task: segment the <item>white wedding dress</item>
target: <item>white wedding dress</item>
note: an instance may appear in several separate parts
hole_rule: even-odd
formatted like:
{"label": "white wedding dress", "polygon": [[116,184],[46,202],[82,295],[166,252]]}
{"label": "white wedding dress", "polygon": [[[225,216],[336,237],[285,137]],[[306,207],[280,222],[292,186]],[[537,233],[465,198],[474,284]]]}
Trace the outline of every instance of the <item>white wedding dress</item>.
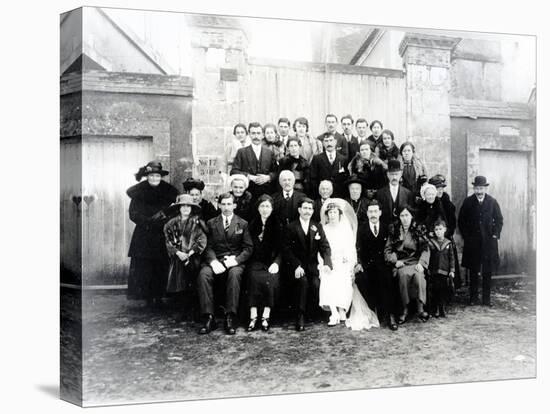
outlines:
{"label": "white wedding dress", "polygon": [[[369,329],[373,327],[379,327],[379,322],[375,313],[370,309],[353,281],[354,269],[357,262],[356,243],[357,220],[351,205],[342,199],[330,199],[325,202],[321,211],[321,219],[325,233],[331,249],[331,260],[334,268],[329,272],[320,271],[320,278],[319,303],[326,311],[331,306],[337,306],[347,311],[351,309],[349,317],[346,321],[346,326],[354,330]],[[344,213],[338,223],[328,224],[325,213],[326,207],[332,203],[336,203]]]}

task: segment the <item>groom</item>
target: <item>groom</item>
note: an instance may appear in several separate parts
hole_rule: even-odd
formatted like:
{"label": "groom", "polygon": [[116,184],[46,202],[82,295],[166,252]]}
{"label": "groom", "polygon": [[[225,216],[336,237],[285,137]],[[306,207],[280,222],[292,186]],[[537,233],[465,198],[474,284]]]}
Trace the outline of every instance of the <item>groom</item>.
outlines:
{"label": "groom", "polygon": [[299,219],[288,224],[285,234],[284,252],[286,260],[290,267],[289,271],[290,275],[295,280],[297,317],[296,322],[296,331],[304,331],[304,316],[309,295],[311,305],[318,306],[319,302],[319,289],[320,283],[318,265],[318,253],[323,259],[324,265],[332,270],[331,250],[323,229],[319,223],[310,220],[313,213],[313,200],[303,197],[298,204]]}

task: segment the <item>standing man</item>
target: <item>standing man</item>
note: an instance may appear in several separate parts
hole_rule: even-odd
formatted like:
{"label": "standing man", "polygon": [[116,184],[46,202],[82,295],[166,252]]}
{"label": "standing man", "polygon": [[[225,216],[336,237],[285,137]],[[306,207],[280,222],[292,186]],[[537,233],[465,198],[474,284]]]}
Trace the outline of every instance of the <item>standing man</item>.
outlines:
{"label": "standing man", "polygon": [[400,207],[408,205],[410,206],[414,205],[414,197],[413,193],[401,185],[400,181],[402,174],[401,161],[392,159],[388,161],[388,167],[387,176],[390,183],[386,186],[377,191],[377,199],[380,204],[382,212],[381,219],[383,226],[387,227],[398,218],[397,212]]}
{"label": "standing man", "polygon": [[280,140],[284,145],[285,149],[286,148],[288,137],[289,139],[290,127],[290,121],[287,117],[283,117],[279,119],[277,124]]}
{"label": "standing man", "polygon": [[[358,118],[355,123],[355,127],[357,134],[358,143],[360,144],[364,141],[368,139],[368,123],[366,119],[364,118]],[[351,156],[350,159],[351,161]]]}
{"label": "standing man", "polygon": [[469,270],[470,278],[470,305],[479,303],[478,292],[479,278],[482,274],[482,305],[491,306],[490,296],[491,280],[492,274],[497,270],[499,261],[498,243],[503,225],[503,217],[498,202],[492,197],[486,193],[489,184],[484,176],[476,176],[472,185],[475,193],[465,199],[460,210],[458,220],[458,226],[464,240],[464,247],[462,261],[462,265]]}
{"label": "standing man", "polygon": [[382,213],[381,207],[377,200],[371,200],[368,205],[367,211],[368,221],[359,224],[357,235],[357,251],[358,263],[355,269],[357,287],[367,302],[370,308],[376,312],[380,321],[387,324],[391,330],[397,330],[396,316],[399,311],[399,300],[397,279],[393,277],[392,273],[385,262],[384,251],[388,236],[388,231],[380,222],[380,217]]}
{"label": "standing man", "polygon": [[310,168],[310,176],[313,189],[318,187],[319,183],[323,180],[329,180],[333,182],[334,188],[334,196],[342,198],[345,197],[345,181],[348,174],[346,160],[343,155],[336,151],[336,142],[334,137],[330,132],[324,133],[323,143],[325,148],[324,152],[313,157]]}
{"label": "standing man", "polygon": [[341,123],[343,130],[343,136],[347,144],[348,148],[348,156],[347,160],[350,161],[356,155],[359,150],[359,142],[358,137],[353,135],[353,120],[352,116],[348,114],[341,118]]}
{"label": "standing man", "polygon": [[324,138],[327,133],[329,133],[333,135],[335,139],[335,148],[337,152],[343,156],[346,162],[349,160],[348,147],[347,142],[341,134],[337,130],[338,120],[335,114],[327,114],[325,118],[325,123],[326,129],[325,133],[318,136],[317,139],[324,143]]}
{"label": "standing man", "polygon": [[262,126],[256,122],[249,123],[249,134],[252,144],[237,151],[230,174],[243,174],[249,179],[249,189],[254,202],[261,194],[270,194],[272,191],[272,182],[276,176],[276,161],[274,153],[266,147],[262,145],[262,137],[263,133]]}
{"label": "standing man", "polygon": [[294,189],[295,177],[291,171],[287,170],[282,170],[279,176],[279,183],[282,189],[282,190],[272,195],[274,206],[273,212],[274,216],[278,218],[281,223],[283,228],[291,222],[299,218],[298,207],[300,200],[306,197],[305,194]]}
{"label": "standing man", "polygon": [[311,220],[313,212],[313,200],[305,198],[300,201],[298,209],[299,218],[288,225],[285,232],[284,253],[292,277],[295,281],[296,288],[296,331],[304,331],[306,306],[309,302],[310,307],[319,309],[319,282],[318,255],[320,254],[323,259],[324,266],[332,270],[331,253],[330,246],[321,225]]}
{"label": "standing man", "polygon": [[247,222],[233,213],[235,206],[234,196],[229,193],[220,194],[218,202],[222,214],[207,222],[208,234],[207,246],[204,255],[204,262],[197,279],[197,284],[201,314],[204,318],[204,325],[199,329],[199,334],[207,334],[217,326],[214,318],[214,287],[215,279],[225,282],[225,329],[227,334],[233,335],[236,331],[236,317],[238,309],[241,279],[246,262],[252,254],[253,244],[248,228]]}

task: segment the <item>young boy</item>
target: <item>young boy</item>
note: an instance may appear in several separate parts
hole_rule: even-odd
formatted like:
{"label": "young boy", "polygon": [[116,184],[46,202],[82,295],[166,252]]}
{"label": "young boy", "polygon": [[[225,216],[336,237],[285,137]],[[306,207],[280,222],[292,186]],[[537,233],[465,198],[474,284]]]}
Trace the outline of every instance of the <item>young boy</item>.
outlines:
{"label": "young boy", "polygon": [[453,248],[450,240],[444,237],[447,229],[446,222],[440,219],[435,222],[434,227],[435,237],[430,239],[430,253],[429,270],[432,288],[432,304],[431,308],[433,316],[438,317],[446,317],[445,304],[448,299],[450,286],[452,286],[455,270],[455,264]]}

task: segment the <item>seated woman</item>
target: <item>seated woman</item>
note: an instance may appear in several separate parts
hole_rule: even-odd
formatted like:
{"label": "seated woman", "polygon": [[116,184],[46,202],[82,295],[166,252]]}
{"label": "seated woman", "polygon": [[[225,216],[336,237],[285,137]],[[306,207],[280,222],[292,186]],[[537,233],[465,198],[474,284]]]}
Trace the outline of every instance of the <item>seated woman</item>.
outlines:
{"label": "seated woman", "polygon": [[252,331],[256,329],[258,318],[258,308],[263,308],[260,327],[264,331],[269,331],[270,312],[274,305],[279,285],[279,267],[281,263],[281,247],[282,227],[280,222],[273,214],[273,200],[268,194],[259,196],[257,203],[258,215],[250,222],[249,229],[254,247],[252,255],[247,266],[248,282],[248,297],[250,308],[250,321],[247,330]]}
{"label": "seated woman", "polygon": [[197,180],[189,176],[183,183],[184,192],[192,196],[194,202],[200,206],[200,217],[205,223],[219,214],[218,210],[212,203],[207,200],[203,198],[203,192],[205,185],[202,180]]}
{"label": "seated woman", "polygon": [[285,156],[285,148],[284,144],[277,133],[277,128],[273,123],[268,123],[264,125],[263,130],[264,137],[263,141],[263,145],[269,149],[274,153],[277,164],[278,165],[280,160]]}
{"label": "seated woman", "polygon": [[225,166],[221,171],[228,173],[231,171],[236,154],[239,149],[246,147],[252,143],[248,135],[248,131],[246,125],[239,123],[234,126],[233,131],[234,138],[231,143],[226,149],[225,160]]}
{"label": "seated woman", "polygon": [[166,246],[170,261],[166,291],[177,294],[185,301],[183,306],[193,306],[195,297],[188,298],[195,290],[195,282],[200,266],[200,256],[206,247],[207,237],[203,230],[204,224],[200,222],[200,206],[194,201],[192,196],[185,194],[178,196],[175,203],[171,207],[179,210],[179,214],[164,225],[164,233]]}
{"label": "seated woman", "polygon": [[294,174],[295,180],[294,189],[310,196],[309,167],[308,161],[300,155],[300,140],[295,137],[288,137],[286,146],[288,154],[279,161],[279,173],[284,170],[289,170]]}
{"label": "seated woman", "polygon": [[385,185],[387,180],[385,172],[386,167],[382,161],[372,152],[370,144],[368,141],[363,141],[359,147],[359,151],[348,165],[348,169],[351,176],[356,175],[364,184],[363,196],[369,199],[373,199],[376,195],[376,191]]}
{"label": "seated woman", "polygon": [[385,249],[385,260],[393,269],[394,274],[398,279],[399,290],[403,308],[403,312],[397,322],[403,324],[408,316],[408,308],[411,300],[416,300],[417,310],[420,320],[424,322],[428,320],[428,313],[423,309],[426,302],[426,281],[424,272],[429,266],[429,247],[413,219],[413,208],[406,205],[397,210],[399,222],[390,225],[388,238]]}
{"label": "seated woman", "polygon": [[251,219],[253,214],[252,207],[252,194],[247,190],[249,182],[247,176],[240,174],[235,174],[229,177],[229,182],[231,189],[230,193],[234,196],[235,200],[236,207],[234,213],[243,219],[247,221]]}
{"label": "seated woman", "polygon": [[413,143],[409,141],[403,143],[400,147],[401,160],[403,165],[402,182],[403,186],[411,191],[415,196],[419,196],[419,191],[420,187],[418,184],[419,179],[425,178],[427,181],[427,171],[425,165],[419,157],[415,153],[415,147]]}

